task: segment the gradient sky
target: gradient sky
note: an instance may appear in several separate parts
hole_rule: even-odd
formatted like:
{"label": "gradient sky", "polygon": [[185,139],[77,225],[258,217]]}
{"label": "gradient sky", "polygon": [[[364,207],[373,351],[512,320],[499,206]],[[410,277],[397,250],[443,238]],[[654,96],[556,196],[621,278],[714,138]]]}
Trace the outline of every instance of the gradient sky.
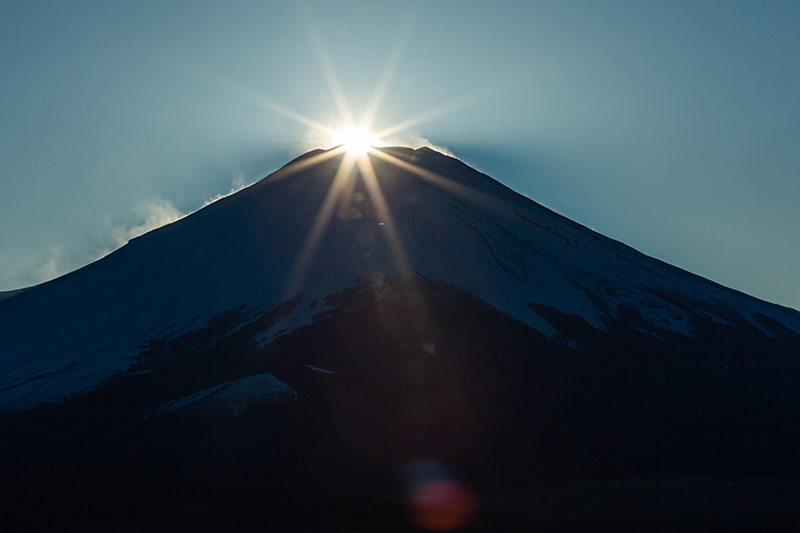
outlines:
{"label": "gradient sky", "polygon": [[314,146],[330,147],[287,111],[333,126],[339,117],[328,71],[334,74],[353,113],[360,117],[382,76],[389,82],[373,129],[381,129],[420,115],[430,118],[397,135],[399,141],[418,144],[426,139],[521,193],[566,216],[655,257],[769,301],[800,309],[800,1],[725,1],[397,2],[129,1],[119,2],[4,0],[0,12],[0,291],[38,283],[89,263],[142,232],[200,207],[209,199],[255,181]]}

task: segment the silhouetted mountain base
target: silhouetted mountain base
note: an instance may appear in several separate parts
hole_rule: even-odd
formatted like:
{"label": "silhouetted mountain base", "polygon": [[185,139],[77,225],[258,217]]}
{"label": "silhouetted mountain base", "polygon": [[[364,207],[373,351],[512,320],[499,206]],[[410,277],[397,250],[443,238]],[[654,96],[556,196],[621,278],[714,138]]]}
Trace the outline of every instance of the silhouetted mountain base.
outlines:
{"label": "silhouetted mountain base", "polygon": [[[74,400],[0,418],[4,434],[15,436],[2,442],[5,506],[21,528],[28,519],[43,524],[91,522],[90,527],[133,529],[151,524],[163,531],[219,531],[269,523],[272,530],[372,530],[407,531],[404,477],[409,466],[421,461],[437,461],[483,502],[469,530],[482,531],[500,527],[561,531],[619,521],[600,512],[598,520],[586,520],[586,506],[555,521],[542,519],[574,495],[530,496],[531,487],[565,487],[592,481],[660,477],[676,501],[692,501],[698,485],[674,483],[669,476],[800,475],[797,452],[800,410],[785,407],[800,404],[793,378],[800,370],[795,347],[693,315],[694,338],[676,335],[659,338],[642,331],[635,313],[622,314],[627,322],[607,322],[608,334],[594,328],[579,316],[532,304],[530,308],[577,342],[571,347],[547,337],[459,290],[418,279],[413,282],[388,280],[377,287],[370,282],[334,296],[338,305],[308,324],[261,347],[256,338],[298,302],[286,302],[243,326],[236,321],[237,309],[219,317],[200,330],[174,339],[154,339],[142,348],[141,363]],[[223,415],[176,411],[157,414],[156,406],[223,382],[268,372],[295,389],[298,399],[287,403],[255,404]],[[798,484],[761,483],[767,493],[799,495]],[[747,379],[734,379],[718,361],[723,358],[731,364],[748,365]],[[723,516],[739,496],[723,495],[707,504]],[[654,514],[665,531],[672,526],[654,503]],[[748,516],[770,516],[768,510],[753,508]]]}

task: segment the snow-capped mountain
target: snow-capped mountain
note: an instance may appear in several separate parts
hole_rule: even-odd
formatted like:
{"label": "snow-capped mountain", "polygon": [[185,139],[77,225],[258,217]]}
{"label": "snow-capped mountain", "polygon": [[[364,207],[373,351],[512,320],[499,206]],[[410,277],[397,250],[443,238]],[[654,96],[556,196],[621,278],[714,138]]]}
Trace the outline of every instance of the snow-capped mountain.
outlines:
{"label": "snow-capped mountain", "polygon": [[[341,157],[293,174],[292,168],[317,154],[310,153],[249,188],[209,206],[181,220],[136,239],[114,253],[82,269],[1,302],[0,410],[14,412],[79,396],[134,364],[150,339],[177,337],[206,326],[225,313],[236,312],[230,330],[252,322],[274,307],[292,301],[292,309],[256,337],[259,344],[313,321],[314,317],[332,308],[329,297],[363,285],[366,278],[386,279],[398,274],[391,246],[362,184],[344,217],[334,215],[307,267],[300,288],[288,285]],[[415,279],[433,286],[457,288],[505,314],[536,329],[550,339],[575,347],[577,340],[548,321],[546,308],[582,318],[593,328],[608,334],[608,321],[636,321],[646,334],[662,340],[677,336],[693,339],[695,315],[772,338],[800,333],[800,313],[749,297],[644,255],[554,213],[451,158],[428,149],[412,150],[396,148],[385,151],[443,179],[433,181],[378,159],[375,168]]]}
{"label": "snow-capped mountain", "polygon": [[[800,343],[800,313],[737,292],[647,256],[550,211],[458,161],[429,149],[385,148],[370,157],[373,172],[354,168],[351,180],[336,177],[344,156],[312,151],[250,187],[136,239],[101,260],[55,280],[0,299],[0,427],[14,428],[16,437],[5,442],[5,457],[31,464],[42,460],[37,447],[46,447],[48,460],[70,462],[95,452],[98,464],[174,464],[189,444],[196,470],[241,479],[269,471],[272,478],[290,463],[312,486],[360,493],[387,486],[380,477],[418,459],[447,458],[483,489],[553,480],[668,473],[783,473],[798,470]],[[224,468],[208,466],[225,453]]]}

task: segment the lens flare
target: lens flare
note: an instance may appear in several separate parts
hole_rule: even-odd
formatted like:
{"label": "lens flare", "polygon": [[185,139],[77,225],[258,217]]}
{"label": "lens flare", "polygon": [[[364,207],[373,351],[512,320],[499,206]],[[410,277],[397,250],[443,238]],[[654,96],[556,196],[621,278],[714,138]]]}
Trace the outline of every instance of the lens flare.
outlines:
{"label": "lens flare", "polygon": [[407,485],[409,510],[411,517],[418,526],[429,531],[455,531],[468,525],[475,511],[475,498],[452,474],[445,466],[436,461],[419,461],[410,466],[407,473]]}

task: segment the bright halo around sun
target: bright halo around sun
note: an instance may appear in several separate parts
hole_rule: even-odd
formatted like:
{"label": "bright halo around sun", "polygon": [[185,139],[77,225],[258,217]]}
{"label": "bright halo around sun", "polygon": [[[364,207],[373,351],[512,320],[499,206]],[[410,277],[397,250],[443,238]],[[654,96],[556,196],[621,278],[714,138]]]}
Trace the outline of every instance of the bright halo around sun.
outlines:
{"label": "bright halo around sun", "polygon": [[336,146],[342,145],[348,153],[356,155],[364,154],[370,147],[382,147],[384,144],[377,135],[364,128],[353,127],[334,131],[331,136],[332,143]]}

